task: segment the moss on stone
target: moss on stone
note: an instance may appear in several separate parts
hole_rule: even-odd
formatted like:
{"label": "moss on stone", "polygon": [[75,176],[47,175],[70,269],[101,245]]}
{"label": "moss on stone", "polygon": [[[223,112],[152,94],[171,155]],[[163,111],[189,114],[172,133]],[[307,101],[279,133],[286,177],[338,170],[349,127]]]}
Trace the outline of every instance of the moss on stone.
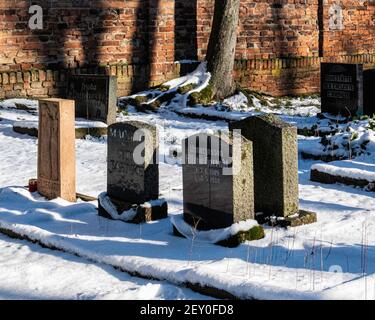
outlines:
{"label": "moss on stone", "polygon": [[176,92],[168,92],[170,93],[166,93],[160,96],[156,101],[159,101],[160,105],[165,102],[171,101],[176,95]]}
{"label": "moss on stone", "polygon": [[[259,225],[252,227],[250,230],[246,231],[242,231],[236,234],[225,240],[220,241],[216,243],[216,245],[233,248],[238,246],[242,243],[246,242],[247,241],[252,241],[262,239],[266,236],[265,235],[264,228],[260,225]],[[177,228],[173,226],[173,235],[178,237],[185,238],[177,229]]]}
{"label": "moss on stone", "polygon": [[270,101],[266,98],[270,98],[270,96],[260,92],[254,91],[244,88],[240,88],[238,91],[243,93],[247,98],[248,99],[249,107],[255,107],[253,103],[253,98],[256,98],[262,106],[268,107],[272,106],[270,105]]}
{"label": "moss on stone", "polygon": [[151,111],[155,111],[160,108],[161,102],[158,100],[156,100],[146,105],[150,106],[149,107]]}
{"label": "moss on stone", "polygon": [[136,106],[140,106],[143,103],[147,102],[148,98],[145,96],[137,96],[134,98],[135,104]]}
{"label": "moss on stone", "polygon": [[159,100],[156,100],[150,103],[142,103],[141,105],[137,106],[136,105],[136,110],[139,112],[151,111],[153,112],[157,111],[160,107],[161,104]]}
{"label": "moss on stone", "polygon": [[293,105],[292,101],[288,99],[287,99],[285,103],[285,107],[287,108],[291,108]]}
{"label": "moss on stone", "polygon": [[156,87],[156,89],[157,89],[162,92],[165,92],[170,90],[170,86],[162,84],[162,85]]}
{"label": "moss on stone", "polygon": [[194,89],[197,86],[194,84],[187,84],[187,85],[179,87],[177,90],[178,93],[181,94],[185,94]]}
{"label": "moss on stone", "polygon": [[278,224],[283,227],[293,227],[310,224],[317,222],[317,217],[316,213],[309,211],[301,210],[300,209],[297,217],[286,217],[285,220],[281,220]]}
{"label": "moss on stone", "polygon": [[212,102],[213,92],[212,87],[213,86],[209,85],[208,86],[199,92],[195,92],[190,95],[189,100],[189,104],[190,106],[199,105],[204,105],[202,106],[208,105]]}
{"label": "moss on stone", "polygon": [[215,243],[218,245],[231,248],[236,247],[243,243],[247,241],[252,241],[261,239],[265,237],[265,235],[264,228],[260,225],[256,226],[254,226],[254,227],[247,231],[242,231],[236,234],[225,240]]}

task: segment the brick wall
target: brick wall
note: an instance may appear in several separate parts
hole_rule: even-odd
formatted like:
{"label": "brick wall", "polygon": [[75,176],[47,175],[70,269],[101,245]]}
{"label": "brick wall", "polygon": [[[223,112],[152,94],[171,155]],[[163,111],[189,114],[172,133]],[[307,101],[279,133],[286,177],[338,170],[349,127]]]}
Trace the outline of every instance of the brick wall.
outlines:
{"label": "brick wall", "polygon": [[[324,0],[323,25],[324,31],[321,36],[323,44],[322,52],[323,56],[328,56],[330,57],[339,55],[375,53],[374,45],[375,41],[375,1],[373,0],[362,1],[356,0],[347,0],[338,2],[334,0]],[[343,25],[343,29],[330,30],[330,20],[329,9],[333,10],[336,3],[340,3],[342,9]]]}
{"label": "brick wall", "polygon": [[[120,96],[164,81],[189,70],[189,65],[173,63],[179,60],[189,60],[204,59],[210,32],[214,0],[41,0],[37,1],[23,0],[0,0],[0,98],[19,96],[49,96],[62,94],[68,73],[104,72],[118,75]],[[330,22],[330,9],[337,1],[331,0],[242,0],[236,54],[237,63],[235,73],[237,81],[244,86],[276,95],[319,91],[319,64],[322,59],[326,61],[352,61],[360,58],[369,65],[373,64],[375,24],[375,6],[366,1],[340,0],[344,29],[332,29]],[[42,6],[44,10],[44,30],[30,30],[28,26],[30,2]]]}

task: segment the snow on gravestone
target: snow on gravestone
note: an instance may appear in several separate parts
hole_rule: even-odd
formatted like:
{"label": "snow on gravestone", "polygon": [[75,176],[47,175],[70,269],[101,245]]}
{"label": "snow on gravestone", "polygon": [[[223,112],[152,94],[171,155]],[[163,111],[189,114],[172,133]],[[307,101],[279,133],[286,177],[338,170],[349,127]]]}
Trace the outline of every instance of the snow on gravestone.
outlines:
{"label": "snow on gravestone", "polygon": [[[159,194],[158,137],[156,127],[142,122],[134,121],[129,122],[117,123],[108,127],[108,139],[107,196],[115,206],[119,215],[128,210],[135,208],[137,215],[132,222],[150,221],[166,217],[167,213],[167,203],[163,200],[158,200]],[[99,214],[108,218],[115,218],[101,204]]]}
{"label": "snow on gravestone", "polygon": [[254,218],[252,161],[252,144],[240,135],[239,140],[223,136],[203,134],[196,134],[182,141],[184,152],[183,177],[183,196],[184,220],[191,225],[201,230],[208,230],[228,227],[237,222]]}
{"label": "snow on gravestone", "polygon": [[103,121],[109,125],[116,122],[117,78],[113,76],[101,75],[71,75],[69,78],[69,82],[67,88],[67,97],[76,101],[76,117],[79,117],[92,120]]}
{"label": "snow on gravestone", "polygon": [[38,142],[38,192],[50,200],[59,197],[72,202],[76,202],[76,173],[75,150],[75,130],[74,101],[70,100],[56,99],[39,100],[39,119]]}
{"label": "snow on gravestone", "polygon": [[310,223],[316,221],[316,215],[310,212],[299,210],[298,165],[297,128],[282,121],[277,116],[270,114],[265,115],[249,117],[243,120],[233,122],[229,125],[231,130],[240,129],[243,136],[253,142],[254,172],[254,188],[255,212],[264,214],[257,216],[260,221],[271,216],[275,216],[283,218],[293,216],[293,219],[281,219],[279,224],[296,225]]}

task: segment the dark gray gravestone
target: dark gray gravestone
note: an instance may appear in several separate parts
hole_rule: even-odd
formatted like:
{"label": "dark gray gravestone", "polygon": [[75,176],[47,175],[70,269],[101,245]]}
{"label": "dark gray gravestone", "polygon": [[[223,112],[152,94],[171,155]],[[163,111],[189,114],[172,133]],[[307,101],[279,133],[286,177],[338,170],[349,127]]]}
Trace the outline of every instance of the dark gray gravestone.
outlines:
{"label": "dark gray gravestone", "polygon": [[198,134],[183,140],[184,159],[183,170],[183,188],[184,218],[186,222],[200,230],[207,230],[227,227],[236,222],[254,218],[252,160],[252,144],[240,135],[241,149],[234,148],[232,144],[235,140],[214,135]]}
{"label": "dark gray gravestone", "polygon": [[70,99],[75,100],[76,104],[76,117],[80,117],[93,120],[103,121],[109,125],[116,122],[117,100],[117,78],[113,76],[101,75],[71,75],[68,80],[67,95]]}
{"label": "dark gray gravestone", "polygon": [[107,193],[110,198],[131,204],[141,204],[147,201],[158,199],[159,193],[159,171],[157,162],[158,156],[158,136],[156,127],[140,122],[131,121],[131,122],[117,123],[108,127],[108,158]]}
{"label": "dark gray gravestone", "polygon": [[371,69],[369,70],[365,70],[364,73],[364,114],[371,116],[375,114],[375,69]]}
{"label": "dark gray gravestone", "polygon": [[297,130],[296,128],[282,121],[274,115],[269,114],[258,116],[250,117],[240,121],[230,123],[230,129],[240,129],[243,136],[253,142],[254,172],[254,188],[255,212],[262,213],[266,216],[285,217],[299,213],[298,177],[298,161]]}
{"label": "dark gray gravestone", "polygon": [[321,63],[321,98],[322,112],[337,115],[349,116],[362,115],[364,111],[363,108],[363,64],[326,63]]}

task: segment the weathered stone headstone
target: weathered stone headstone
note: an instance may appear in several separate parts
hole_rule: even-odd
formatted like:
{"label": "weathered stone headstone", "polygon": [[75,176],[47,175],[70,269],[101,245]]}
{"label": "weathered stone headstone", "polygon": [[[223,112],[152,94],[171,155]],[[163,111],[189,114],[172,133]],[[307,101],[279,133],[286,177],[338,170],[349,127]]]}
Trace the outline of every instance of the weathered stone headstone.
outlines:
{"label": "weathered stone headstone", "polygon": [[322,112],[336,115],[349,116],[362,115],[364,110],[363,109],[363,65],[359,64],[326,63],[325,63],[321,63],[321,98]]}
{"label": "weathered stone headstone", "polygon": [[117,78],[113,76],[101,75],[70,75],[67,90],[67,96],[68,98],[76,101],[76,117],[86,118],[86,119],[103,121],[109,125],[116,122],[117,98]]}
{"label": "weathered stone headstone", "polygon": [[230,123],[230,130],[240,129],[242,135],[253,143],[254,173],[254,188],[255,212],[264,214],[257,217],[260,221],[264,218],[273,216],[285,218],[300,213],[299,206],[298,181],[298,159],[297,128],[282,121],[276,116],[269,114],[250,117],[243,120]]}
{"label": "weathered stone headstone", "polygon": [[[133,121],[113,124],[108,129],[108,155],[107,159],[108,163],[107,178],[107,195],[116,208],[119,214],[132,208],[136,210],[137,214],[131,222],[139,222],[159,219],[167,216],[167,205],[165,201],[158,200],[159,194],[159,182],[158,149],[159,141],[156,127],[142,122]],[[105,208],[100,207],[99,214],[105,217],[114,218]]]}
{"label": "weathered stone headstone", "polygon": [[183,140],[184,159],[183,170],[183,186],[184,220],[191,225],[201,230],[208,230],[228,227],[237,222],[254,218],[252,158],[252,144],[241,136],[238,141],[240,149],[234,147],[234,139],[217,135],[197,134]]}
{"label": "weathered stone headstone", "polygon": [[47,99],[39,101],[39,119],[38,142],[38,192],[50,200],[59,197],[72,202],[76,202],[76,173],[75,150],[75,128],[74,101],[70,100],[56,99]]}

